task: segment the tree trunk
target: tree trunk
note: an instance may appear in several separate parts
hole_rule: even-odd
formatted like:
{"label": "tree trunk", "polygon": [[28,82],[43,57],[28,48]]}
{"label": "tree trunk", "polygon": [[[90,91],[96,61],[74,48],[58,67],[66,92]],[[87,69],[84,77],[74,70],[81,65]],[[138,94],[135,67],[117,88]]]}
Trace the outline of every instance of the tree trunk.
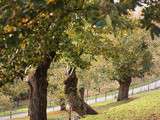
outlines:
{"label": "tree trunk", "polygon": [[72,110],[76,112],[77,113],[79,114],[77,115],[83,116],[87,114],[92,114],[90,115],[97,114],[97,112],[93,109],[86,103],[84,102],[83,98],[80,97],[77,91],[77,89],[78,79],[76,75],[75,68],[71,68],[67,73],[67,78],[64,83],[65,85],[65,93],[70,106],[71,106]]}
{"label": "tree trunk", "polygon": [[101,92],[101,90],[99,86],[98,90],[100,94]]}
{"label": "tree trunk", "polygon": [[28,84],[30,88],[29,103],[29,112],[30,120],[47,120],[47,114],[46,110],[47,106],[47,88],[48,84],[47,77],[47,72],[53,59],[55,55],[55,52],[53,52],[45,55],[43,60],[38,66],[34,72],[28,76]]}
{"label": "tree trunk", "polygon": [[129,87],[131,83],[131,78],[129,78],[125,81],[119,81],[119,91],[117,101],[125,100],[128,99]]}

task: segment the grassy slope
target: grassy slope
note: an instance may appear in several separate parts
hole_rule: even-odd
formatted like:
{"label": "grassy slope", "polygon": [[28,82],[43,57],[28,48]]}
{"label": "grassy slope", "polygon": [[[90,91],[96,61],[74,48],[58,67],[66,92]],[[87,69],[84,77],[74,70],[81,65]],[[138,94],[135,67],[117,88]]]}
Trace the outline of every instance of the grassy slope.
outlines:
{"label": "grassy slope", "polygon": [[120,102],[118,102],[106,104],[96,105],[100,107],[95,108],[99,111],[99,114],[95,116],[89,116],[83,119],[86,120],[160,120],[160,90],[156,90],[149,93],[145,93],[138,95],[134,98],[129,99],[131,100]]}

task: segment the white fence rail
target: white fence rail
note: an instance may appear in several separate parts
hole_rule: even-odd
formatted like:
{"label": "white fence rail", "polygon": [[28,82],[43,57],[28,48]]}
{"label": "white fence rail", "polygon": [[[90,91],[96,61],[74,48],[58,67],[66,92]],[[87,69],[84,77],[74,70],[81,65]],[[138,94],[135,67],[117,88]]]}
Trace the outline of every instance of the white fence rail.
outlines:
{"label": "white fence rail", "polygon": [[[156,81],[155,81],[146,85],[145,85],[138,87],[134,88],[130,88],[129,92],[129,96],[130,96],[140,93],[145,92],[156,89],[160,88],[160,80]],[[118,95],[118,91],[113,92],[108,94],[103,95],[105,96],[99,97],[98,98],[96,97],[85,101],[89,104],[92,104],[100,102],[102,102],[113,99],[116,99]]]}

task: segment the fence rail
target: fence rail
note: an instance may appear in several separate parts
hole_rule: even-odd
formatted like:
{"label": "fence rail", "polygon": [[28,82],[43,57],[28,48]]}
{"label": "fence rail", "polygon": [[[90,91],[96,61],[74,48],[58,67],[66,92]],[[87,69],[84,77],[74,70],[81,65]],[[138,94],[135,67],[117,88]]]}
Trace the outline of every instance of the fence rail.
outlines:
{"label": "fence rail", "polygon": [[[141,87],[131,88],[129,90],[129,96],[130,96],[140,93],[149,91],[160,88],[160,80],[156,81],[155,81],[146,85],[140,86]],[[96,97],[88,100],[84,100],[89,104],[92,104],[102,102],[104,102],[108,100],[116,99],[118,96],[118,91],[115,91],[111,93],[106,94],[108,93],[106,93],[102,96],[100,97]]]}

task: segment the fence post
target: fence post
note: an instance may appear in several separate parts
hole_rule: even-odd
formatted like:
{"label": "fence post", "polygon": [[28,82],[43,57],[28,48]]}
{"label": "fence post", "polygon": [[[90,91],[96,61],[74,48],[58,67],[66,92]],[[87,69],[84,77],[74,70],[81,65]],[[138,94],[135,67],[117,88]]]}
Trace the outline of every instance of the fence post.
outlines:
{"label": "fence post", "polygon": [[148,92],[149,90],[149,83],[148,85]]}
{"label": "fence post", "polygon": [[154,88],[155,90],[156,88],[156,83],[155,81]]}
{"label": "fence post", "polygon": [[49,102],[51,108],[52,105],[52,101],[51,100]]}
{"label": "fence post", "polygon": [[54,105],[53,107],[53,112],[54,110]]}
{"label": "fence post", "polygon": [[10,110],[10,120],[12,119],[12,110]]}
{"label": "fence post", "polygon": [[132,91],[131,95],[135,94],[133,92],[134,88],[132,88]]}
{"label": "fence post", "polygon": [[69,106],[69,120],[73,119],[72,118],[72,108],[73,107]]}
{"label": "fence post", "polygon": [[114,98],[115,100],[117,98],[116,93],[115,91],[114,95],[115,93]]}
{"label": "fence post", "polygon": [[95,99],[95,103],[97,103],[97,95],[96,93]]}
{"label": "fence post", "polygon": [[144,87],[140,86],[140,93],[142,93],[143,89],[142,88]]}
{"label": "fence post", "polygon": [[107,99],[107,92],[105,92],[105,102]]}
{"label": "fence post", "polygon": [[114,96],[114,92],[112,92],[112,98],[115,99]]}

